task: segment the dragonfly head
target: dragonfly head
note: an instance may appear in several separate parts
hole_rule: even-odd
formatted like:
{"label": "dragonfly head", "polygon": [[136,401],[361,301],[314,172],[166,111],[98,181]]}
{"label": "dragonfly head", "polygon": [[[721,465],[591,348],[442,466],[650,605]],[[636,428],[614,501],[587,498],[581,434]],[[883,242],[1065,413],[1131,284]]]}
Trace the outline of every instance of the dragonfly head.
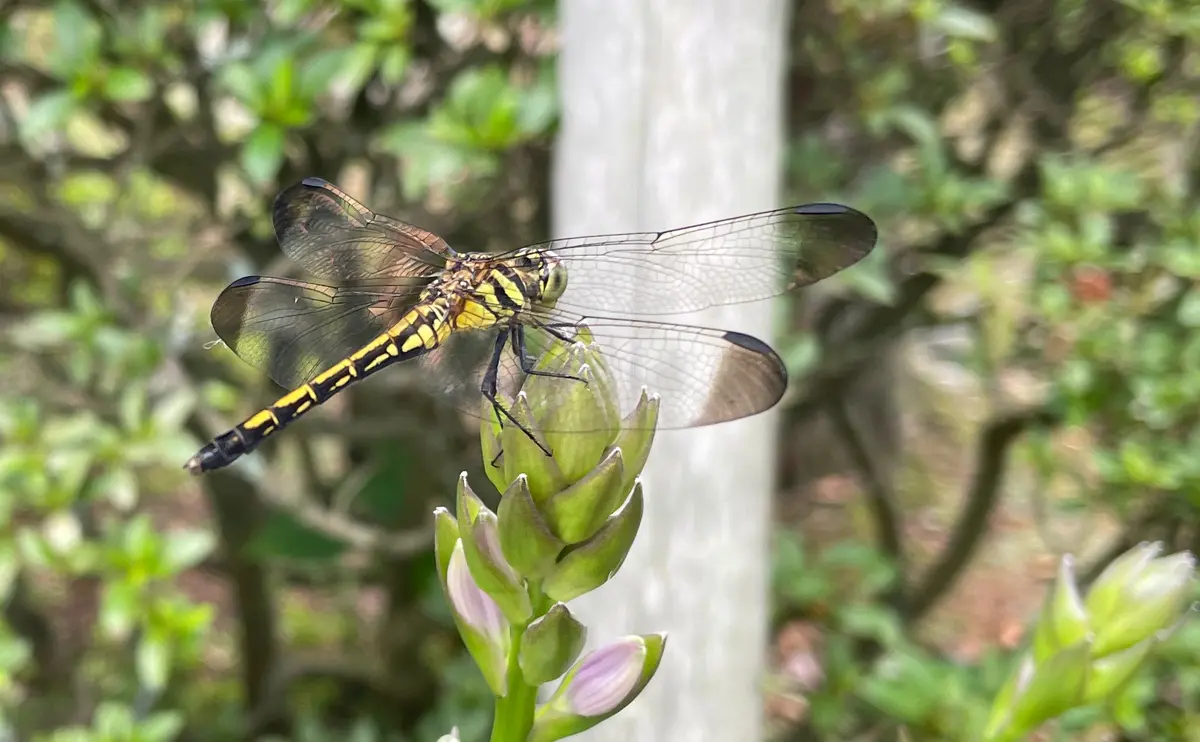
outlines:
{"label": "dragonfly head", "polygon": [[518,255],[512,262],[513,267],[527,277],[526,284],[536,287],[536,296],[532,297],[539,304],[551,306],[561,297],[567,286],[567,270],[557,255],[547,250],[531,250]]}

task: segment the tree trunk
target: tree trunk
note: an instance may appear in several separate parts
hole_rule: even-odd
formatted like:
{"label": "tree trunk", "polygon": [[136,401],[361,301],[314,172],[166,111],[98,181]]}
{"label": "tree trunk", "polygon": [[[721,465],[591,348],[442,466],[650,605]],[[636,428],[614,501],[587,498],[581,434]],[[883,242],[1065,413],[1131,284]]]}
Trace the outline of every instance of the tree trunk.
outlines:
{"label": "tree trunk", "polygon": [[[576,0],[561,4],[562,46],[560,69],[563,115],[554,182],[554,231],[560,236],[671,228],[780,206],[786,6],[781,0]],[[648,506],[641,532],[620,574],[595,594],[578,601],[593,646],[625,634],[667,631],[670,637],[659,673],[636,703],[579,739],[629,742],[754,740],[761,737],[761,682],[764,670],[769,519],[773,482],[774,414],[692,431],[660,431],[644,477]],[[772,302],[757,302],[669,319],[747,332],[771,342]]]}

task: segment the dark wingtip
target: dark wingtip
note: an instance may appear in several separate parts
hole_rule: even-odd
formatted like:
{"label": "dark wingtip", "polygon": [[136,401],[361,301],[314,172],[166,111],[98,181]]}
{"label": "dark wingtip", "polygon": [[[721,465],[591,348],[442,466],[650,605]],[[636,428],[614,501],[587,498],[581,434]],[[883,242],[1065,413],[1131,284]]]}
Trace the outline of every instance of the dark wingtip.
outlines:
{"label": "dark wingtip", "polygon": [[768,355],[774,355],[775,351],[770,345],[758,338],[747,334],[734,331],[728,331],[724,333],[724,339],[734,344],[753,352]]}
{"label": "dark wingtip", "polygon": [[811,203],[797,206],[793,208],[793,213],[804,215],[836,215],[857,211],[849,207],[840,204],[832,203]]}
{"label": "dark wingtip", "polygon": [[254,285],[260,282],[260,276],[253,275],[239,278],[229,284],[228,289],[239,288]]}
{"label": "dark wingtip", "polygon": [[307,176],[297,183],[288,187],[277,194],[273,204],[272,213],[273,224],[277,237],[282,238],[284,229],[294,220],[300,220],[305,218],[301,213],[292,214],[293,203],[308,189],[328,190],[335,187],[327,181],[317,176]]}
{"label": "dark wingtip", "polygon": [[[792,208],[792,213],[803,216],[830,217],[839,217],[839,228],[843,230],[847,238],[855,238],[860,244],[865,246],[858,258],[864,257],[875,248],[878,238],[878,227],[871,217],[855,208],[840,204],[824,202],[800,205]],[[851,229],[855,230],[851,235]]]}
{"label": "dark wingtip", "polygon": [[[753,378],[747,376],[745,381],[753,387],[744,390],[745,398],[752,401],[755,409],[743,411],[750,414],[765,411],[773,407],[783,398],[788,386],[788,370],[779,354],[768,344],[755,336],[733,331],[726,331],[723,338],[731,344],[757,356],[761,362],[754,365],[756,372]],[[737,364],[740,370],[748,369],[745,364]]]}
{"label": "dark wingtip", "polygon": [[749,351],[770,358],[786,377],[786,366],[774,348],[759,338],[747,334],[734,331],[727,331],[724,335],[725,340]]}

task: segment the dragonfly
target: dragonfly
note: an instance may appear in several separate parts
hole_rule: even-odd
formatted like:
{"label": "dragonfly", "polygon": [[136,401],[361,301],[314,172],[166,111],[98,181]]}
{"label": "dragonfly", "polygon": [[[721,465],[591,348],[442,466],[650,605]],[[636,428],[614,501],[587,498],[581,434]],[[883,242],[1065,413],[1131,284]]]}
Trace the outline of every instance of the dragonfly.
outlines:
{"label": "dragonfly", "polygon": [[[372,211],[326,179],[308,177],[278,193],[271,214],[280,249],[313,280],[253,275],[233,281],[220,293],[211,310],[211,322],[219,338],[241,359],[291,391],[205,444],[183,467],[195,475],[225,467],[258,448],[266,439],[352,385],[392,365],[405,364],[424,389],[476,419],[491,411],[502,424],[517,425],[549,454],[545,444],[513,416],[510,399],[523,380],[539,374],[564,376],[562,384],[580,383],[577,376],[537,371],[537,353],[555,341],[575,343],[582,327],[603,360],[610,381],[608,389],[626,411],[649,389],[659,398],[658,429],[686,429],[726,422],[765,412],[782,399],[789,380],[785,364],[770,344],[745,333],[668,321],[669,316],[770,298],[821,281],[859,262],[876,247],[877,227],[863,212],[835,203],[810,203],[668,230],[554,239],[502,252],[458,252],[432,231]],[[587,432],[577,416],[559,416],[580,429],[560,432]]]}

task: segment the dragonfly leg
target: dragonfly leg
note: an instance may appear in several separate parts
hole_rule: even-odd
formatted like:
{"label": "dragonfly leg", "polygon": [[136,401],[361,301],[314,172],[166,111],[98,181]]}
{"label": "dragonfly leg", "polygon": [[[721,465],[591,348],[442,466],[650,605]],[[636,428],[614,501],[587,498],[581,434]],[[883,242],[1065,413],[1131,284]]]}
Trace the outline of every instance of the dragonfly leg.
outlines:
{"label": "dragonfly leg", "polygon": [[[509,339],[507,331],[498,334],[494,350],[488,367],[483,377],[480,390],[484,398],[488,400],[499,416],[508,420],[527,436],[548,456],[552,456],[552,452],[525,426],[518,421],[506,407],[499,402],[497,395],[499,366],[504,348]],[[502,451],[491,461],[494,467],[501,455]]]}
{"label": "dragonfly leg", "polygon": [[569,326],[573,327],[575,325],[572,325],[538,324],[539,328],[544,330],[552,336],[562,342],[568,344],[575,342],[574,338],[570,337],[557,328],[561,326]]}
{"label": "dragonfly leg", "polygon": [[[524,328],[518,325],[513,327],[510,331],[513,349],[518,358],[522,372],[530,376],[538,376],[568,379],[582,382],[586,385],[587,381],[581,377],[571,374],[535,370],[535,360],[528,353],[524,332]],[[556,331],[543,324],[542,328],[559,339],[570,342]]]}
{"label": "dragonfly leg", "polygon": [[569,335],[562,330],[567,329],[573,330],[577,333],[581,325],[586,323],[586,319],[584,318],[574,322],[550,322],[550,323],[534,320],[533,324],[539,328],[545,331],[558,340],[567,344],[572,344],[577,342],[577,338]]}

